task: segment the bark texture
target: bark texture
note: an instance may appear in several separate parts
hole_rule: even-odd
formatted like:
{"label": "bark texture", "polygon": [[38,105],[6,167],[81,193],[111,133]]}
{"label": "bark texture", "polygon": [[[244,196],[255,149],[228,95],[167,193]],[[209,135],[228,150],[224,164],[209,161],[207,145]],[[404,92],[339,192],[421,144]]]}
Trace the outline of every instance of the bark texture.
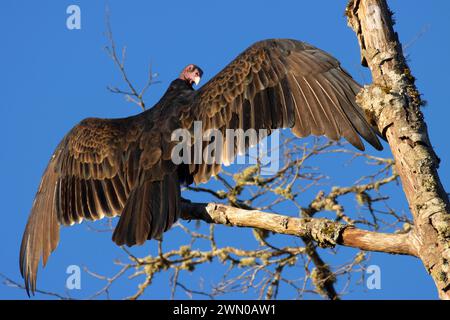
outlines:
{"label": "bark texture", "polygon": [[201,220],[211,223],[237,227],[248,227],[262,229],[276,233],[296,236],[313,240],[321,247],[333,247],[337,244],[357,248],[368,251],[377,251],[396,254],[415,255],[417,254],[411,244],[411,233],[399,234],[390,234],[367,231],[326,219],[318,218],[298,218],[275,214],[254,210],[246,210],[215,203],[211,203],[207,204],[184,202],[182,206],[182,218],[186,220]]}
{"label": "bark texture", "polygon": [[401,179],[403,188],[414,220],[414,228],[409,237],[411,250],[423,261],[424,265],[433,278],[441,299],[450,299],[450,220],[448,196],[441,183],[438,174],[439,159],[434,152],[428,136],[427,129],[421,110],[422,101],[414,83],[415,80],[405,60],[399,39],[393,28],[392,14],[385,0],[356,0],[349,3],[346,10],[349,24],[356,34],[360,45],[362,65],[370,67],[373,83],[365,87],[358,97],[358,102],[388,140],[395,162],[395,168]]}

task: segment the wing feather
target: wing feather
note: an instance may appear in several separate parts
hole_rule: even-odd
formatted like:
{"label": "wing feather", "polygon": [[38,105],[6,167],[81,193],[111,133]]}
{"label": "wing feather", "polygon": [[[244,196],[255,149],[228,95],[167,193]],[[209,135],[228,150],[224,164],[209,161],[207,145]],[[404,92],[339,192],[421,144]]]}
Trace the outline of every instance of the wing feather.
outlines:
{"label": "wing feather", "polygon": [[[355,100],[355,95],[361,88],[340,65],[339,61],[327,53],[306,43],[288,39],[271,39],[258,42],[248,48],[200,89],[186,117],[203,121],[205,131],[210,123],[222,123],[222,129],[272,129],[290,127],[296,136],[324,135],[333,140],[337,140],[343,137],[360,150],[365,150],[360,135],[377,149],[382,149],[375,130],[367,121]],[[212,174],[218,174],[218,169],[214,166],[189,166],[196,182],[204,181]],[[224,163],[231,163],[229,157],[225,151],[222,158]],[[223,117],[224,113],[232,116]]]}
{"label": "wing feather", "polygon": [[[207,164],[192,164],[177,168],[169,158],[172,146],[169,141],[171,133],[178,124],[191,130],[195,120],[202,120],[203,130],[216,129],[223,133],[228,129],[273,129],[291,127],[296,136],[319,135],[324,134],[335,141],[342,136],[359,149],[364,149],[360,136],[378,149],[382,149],[376,133],[355,102],[355,95],[361,88],[340,66],[339,62],[327,53],[303,42],[284,39],[259,41],[246,50],[200,89],[194,97],[190,92],[179,100],[188,101],[179,109],[172,107],[161,112],[163,104],[158,103],[156,107],[133,117],[121,119],[86,119],[72,129],[59,144],[43,175],[23,236],[20,254],[20,269],[25,281],[27,291],[35,292],[38,264],[41,258],[44,266],[59,240],[59,226],[79,223],[84,219],[93,220],[122,215],[112,237],[117,244],[141,244],[149,238],[157,238],[175,222],[180,213],[180,179],[185,182],[205,182],[220,171],[221,163]],[[227,146],[226,151],[216,156],[226,164],[231,162],[238,146],[227,137],[223,142]],[[209,144],[202,141],[204,148]]]}
{"label": "wing feather", "polygon": [[[164,180],[166,175],[171,175],[173,179],[178,179],[173,165],[161,165],[161,149],[157,147],[162,142],[156,138],[160,135],[160,127],[153,128],[149,122],[152,114],[150,110],[137,116],[123,119],[87,119],[82,121],[67,134],[56,149],[42,178],[40,186],[35,198],[22,240],[20,255],[20,269],[25,281],[25,286],[28,293],[35,291],[38,266],[41,257],[44,266],[59,240],[59,226],[79,223],[84,219],[93,220],[120,215],[125,207],[135,209],[140,214],[126,216],[125,222],[131,221],[130,230],[121,229],[120,237],[128,237],[124,242],[131,244],[142,243],[142,239],[161,234],[163,230],[167,229],[179,215],[177,204],[171,207],[173,212],[168,212],[167,201],[179,201],[177,193],[172,190],[173,199],[165,198],[164,189],[152,187]],[[141,172],[148,177],[149,184],[138,178]],[[171,189],[179,187],[179,183],[171,181]],[[158,215],[153,221],[151,228],[152,214]],[[153,233],[140,234],[146,230]]]}

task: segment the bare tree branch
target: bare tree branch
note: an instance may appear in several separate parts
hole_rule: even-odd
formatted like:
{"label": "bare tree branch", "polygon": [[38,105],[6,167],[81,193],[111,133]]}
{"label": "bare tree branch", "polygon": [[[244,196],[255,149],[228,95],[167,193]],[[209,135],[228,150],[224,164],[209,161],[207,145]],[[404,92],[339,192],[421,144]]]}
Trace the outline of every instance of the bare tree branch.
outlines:
{"label": "bare tree branch", "polygon": [[[3,283],[7,286],[16,288],[20,289],[24,291],[26,290],[25,286],[13,280],[5,275],[1,273],[0,272],[0,277],[4,279]],[[75,300],[69,296],[65,296],[58,293],[48,291],[39,289],[38,289],[34,292],[49,296],[55,297],[61,300]]]}
{"label": "bare tree branch", "polygon": [[116,44],[113,35],[110,20],[110,12],[107,6],[105,14],[106,34],[109,42],[109,46],[106,46],[105,49],[110,58],[114,61],[115,65],[118,67],[124,81],[128,85],[129,91],[120,89],[116,87],[107,86],[107,88],[110,92],[124,95],[127,101],[133,102],[138,105],[145,111],[146,107],[143,97],[149,87],[153,84],[158,83],[155,79],[157,75],[152,70],[152,64],[149,65],[148,76],[147,81],[141,91],[137,90],[130,80],[128,76],[125,68],[126,54],[126,47],[122,47],[121,57],[118,56],[117,51]]}
{"label": "bare tree branch", "polygon": [[364,250],[416,256],[415,248],[411,245],[411,241],[409,233],[403,234],[390,234],[374,232],[359,229],[323,218],[297,218],[253,210],[248,210],[227,206],[222,204],[212,203],[204,204],[184,202],[182,206],[182,219],[188,220],[197,219],[210,223],[219,224],[236,227],[245,227],[256,228],[276,233],[308,238],[316,242],[322,247],[333,247],[338,244],[358,248]]}

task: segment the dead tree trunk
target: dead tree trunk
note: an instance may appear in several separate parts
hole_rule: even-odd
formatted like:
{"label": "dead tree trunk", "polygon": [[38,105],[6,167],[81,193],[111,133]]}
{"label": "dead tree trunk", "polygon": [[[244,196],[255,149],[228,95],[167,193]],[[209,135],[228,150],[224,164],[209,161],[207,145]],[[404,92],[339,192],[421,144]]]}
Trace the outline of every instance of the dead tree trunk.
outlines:
{"label": "dead tree trunk", "polygon": [[389,9],[385,0],[353,0],[348,4],[346,12],[349,24],[357,35],[361,51],[362,64],[369,67],[372,73],[373,83],[365,87],[358,97],[359,103],[385,136],[388,141],[396,163],[395,167],[401,179],[403,188],[414,220],[414,228],[410,238],[415,251],[434,280],[441,299],[450,299],[450,220],[449,199],[440,181],[437,171],[439,159],[434,152],[428,136],[426,125],[420,108],[422,104],[420,95],[415,86],[414,79],[403,54],[401,44],[393,28],[392,13]]}

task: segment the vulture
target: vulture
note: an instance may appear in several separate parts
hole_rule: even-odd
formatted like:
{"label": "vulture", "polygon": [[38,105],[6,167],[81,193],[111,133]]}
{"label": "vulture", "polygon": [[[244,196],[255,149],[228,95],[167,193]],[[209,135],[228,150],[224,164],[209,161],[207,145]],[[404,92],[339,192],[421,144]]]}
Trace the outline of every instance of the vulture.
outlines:
{"label": "vulture", "polygon": [[172,226],[180,215],[181,185],[206,182],[220,171],[222,162],[211,164],[174,163],[170,156],[176,144],[171,138],[173,130],[180,129],[192,130],[194,121],[201,121],[204,130],[216,129],[222,132],[227,129],[265,129],[290,128],[295,136],[323,135],[335,141],[343,137],[360,150],[365,150],[361,137],[378,150],[382,150],[377,131],[354,100],[361,87],[340,65],[339,61],[326,52],[304,42],[288,39],[270,39],[257,42],[248,48],[198,90],[194,90],[193,85],[198,83],[203,73],[200,67],[193,64],[187,66],[169,86],[162,98],[151,108],[135,116],[114,119],[86,118],[69,131],[56,148],[42,177],[23,235],[20,251],[20,269],[28,295],[35,292],[39,260],[45,266],[50,255],[58,245],[60,227],[80,223],[83,219],[96,220],[106,217],[121,216],[111,238],[118,245],[140,245],[149,239],[157,239]]}

